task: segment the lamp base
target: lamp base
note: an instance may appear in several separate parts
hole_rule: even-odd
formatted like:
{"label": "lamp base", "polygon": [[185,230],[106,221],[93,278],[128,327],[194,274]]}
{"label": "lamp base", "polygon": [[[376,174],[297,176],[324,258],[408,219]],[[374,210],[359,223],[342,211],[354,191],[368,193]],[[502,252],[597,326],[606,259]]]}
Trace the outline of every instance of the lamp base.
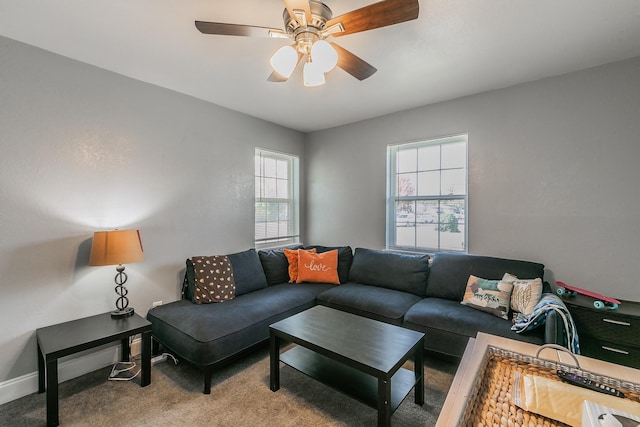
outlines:
{"label": "lamp base", "polygon": [[114,318],[122,318],[132,316],[134,313],[134,309],[131,307],[127,307],[121,310],[115,310],[111,312],[111,317]]}

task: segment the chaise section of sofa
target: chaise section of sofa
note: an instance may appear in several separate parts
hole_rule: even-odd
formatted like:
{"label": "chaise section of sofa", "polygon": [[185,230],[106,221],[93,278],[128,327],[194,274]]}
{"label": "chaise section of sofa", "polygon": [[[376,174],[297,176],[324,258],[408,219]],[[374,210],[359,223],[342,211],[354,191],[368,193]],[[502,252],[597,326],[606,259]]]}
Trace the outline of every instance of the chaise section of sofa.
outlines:
{"label": "chaise section of sofa", "polygon": [[[204,373],[204,394],[210,394],[212,370],[218,365],[265,342],[269,336],[269,325],[285,318],[314,306],[318,294],[333,286],[325,284],[309,284],[301,285],[285,283],[269,285],[256,251],[252,249],[244,252],[229,255],[236,280],[236,297],[229,301],[207,304],[196,304],[187,298],[153,308],[147,313],[147,318],[152,324],[152,332],[153,338],[179,357],[202,369]],[[189,295],[188,279],[184,294]]]}

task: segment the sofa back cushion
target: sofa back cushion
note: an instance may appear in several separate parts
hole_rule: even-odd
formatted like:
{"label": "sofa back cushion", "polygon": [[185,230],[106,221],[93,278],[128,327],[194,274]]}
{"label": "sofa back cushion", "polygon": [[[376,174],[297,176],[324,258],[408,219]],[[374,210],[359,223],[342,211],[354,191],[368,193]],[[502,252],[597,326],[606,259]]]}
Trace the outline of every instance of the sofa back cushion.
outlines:
{"label": "sofa back cushion", "polygon": [[426,290],[426,296],[446,299],[454,301],[462,301],[469,278],[472,275],[490,280],[501,280],[506,272],[523,279],[542,278],[544,273],[544,265],[532,262],[465,254],[436,253],[433,258]]}
{"label": "sofa back cushion", "polygon": [[338,274],[341,285],[345,283],[349,280],[349,274],[352,263],[353,257],[353,252],[351,246],[340,246],[332,247],[316,245],[310,246],[305,246],[304,249],[316,249],[316,253],[322,253],[338,249]]}
{"label": "sofa back cushion", "polygon": [[350,281],[397,290],[414,294],[420,296],[424,296],[429,274],[429,256],[408,254],[362,248],[356,248],[349,276]]}
{"label": "sofa back cushion", "polygon": [[[271,249],[259,250],[258,253],[259,257],[268,285],[272,285],[289,282],[289,275],[288,270],[289,264],[284,252],[284,248],[279,248],[275,249]],[[302,245],[288,246],[286,249],[297,249],[302,247]]]}
{"label": "sofa back cushion", "polygon": [[256,250],[253,248],[242,252],[231,254],[227,256],[231,264],[235,281],[235,295],[238,296],[267,287],[268,283]]}

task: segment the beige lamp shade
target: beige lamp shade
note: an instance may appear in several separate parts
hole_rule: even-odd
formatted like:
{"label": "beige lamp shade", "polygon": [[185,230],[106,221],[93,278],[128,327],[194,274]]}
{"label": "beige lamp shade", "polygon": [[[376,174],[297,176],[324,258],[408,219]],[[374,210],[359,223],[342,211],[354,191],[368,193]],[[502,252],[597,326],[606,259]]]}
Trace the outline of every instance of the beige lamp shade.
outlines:
{"label": "beige lamp shade", "polygon": [[139,230],[113,230],[115,231],[94,232],[89,265],[94,266],[98,266],[128,264],[138,262],[144,259],[143,249],[140,236]]}

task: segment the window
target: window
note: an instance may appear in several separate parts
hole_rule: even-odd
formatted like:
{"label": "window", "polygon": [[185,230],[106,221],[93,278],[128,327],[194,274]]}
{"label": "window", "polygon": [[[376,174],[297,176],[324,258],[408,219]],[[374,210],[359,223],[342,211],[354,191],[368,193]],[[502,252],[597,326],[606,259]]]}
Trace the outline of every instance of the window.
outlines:
{"label": "window", "polygon": [[299,242],[299,204],[298,199],[299,187],[299,157],[255,148],[255,247],[263,247],[289,244]]}
{"label": "window", "polygon": [[449,251],[467,252],[467,134],[425,141],[389,146],[387,150],[387,248],[423,252]]}

